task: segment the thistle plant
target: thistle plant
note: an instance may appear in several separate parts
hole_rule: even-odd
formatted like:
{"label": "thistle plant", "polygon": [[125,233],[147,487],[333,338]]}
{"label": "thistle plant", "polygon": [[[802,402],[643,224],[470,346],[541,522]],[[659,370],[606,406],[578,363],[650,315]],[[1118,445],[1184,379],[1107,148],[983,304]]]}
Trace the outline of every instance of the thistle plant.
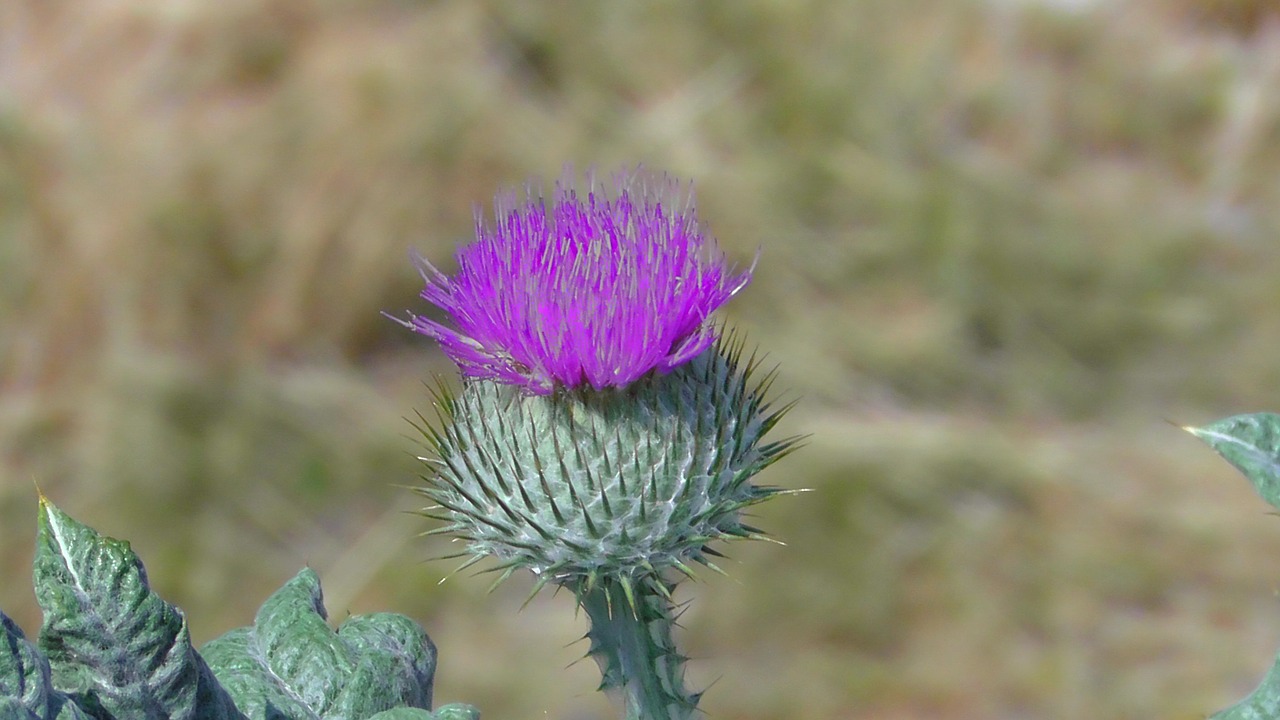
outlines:
{"label": "thistle plant", "polygon": [[0,611],[0,719],[23,720],[477,720],[480,714],[472,705],[450,704],[431,712],[436,650],[428,635],[411,618],[390,613],[349,616],[336,630],[329,626],[317,574],[306,568],[266,600],[250,626],[233,630],[195,650],[184,613],[151,591],[145,568],[128,543],[103,536],[70,517],[41,496],[33,576],[36,597],[45,619],[34,643],[9,617]]}
{"label": "thistle plant", "polygon": [[441,321],[412,314],[402,324],[439,342],[465,377],[461,391],[436,390],[437,421],[422,424],[430,451],[422,493],[435,504],[423,512],[443,524],[428,532],[450,534],[465,541],[463,568],[494,557],[497,584],[523,568],[535,575],[532,596],[549,583],[570,590],[590,621],[589,652],[603,671],[601,689],[621,697],[626,717],[652,720],[692,717],[700,694],[685,689],[684,660],[674,641],[674,588],[700,565],[716,570],[714,540],[766,538],[762,531],[744,522],[744,510],[786,490],[752,484],[753,476],[795,448],[794,439],[764,439],[788,408],[772,406],[764,397],[773,377],[710,317],[750,281],[751,270],[734,270],[699,224],[688,192],[671,179],[633,174],[616,179],[611,193],[596,183],[581,195],[566,180],[557,185],[551,203],[533,193],[500,195],[491,225],[477,217],[477,240],[457,251],[457,272],[449,276],[422,260],[423,297],[446,315]]}

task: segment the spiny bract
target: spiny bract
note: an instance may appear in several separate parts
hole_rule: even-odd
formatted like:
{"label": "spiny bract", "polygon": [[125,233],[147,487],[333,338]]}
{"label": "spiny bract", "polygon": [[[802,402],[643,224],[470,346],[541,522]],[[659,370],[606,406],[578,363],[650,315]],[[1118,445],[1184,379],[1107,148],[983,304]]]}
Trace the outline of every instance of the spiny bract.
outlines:
{"label": "spiny bract", "polygon": [[726,339],[667,375],[652,374],[620,390],[564,390],[545,397],[491,382],[469,382],[457,396],[440,395],[440,423],[423,426],[436,457],[422,459],[435,467],[421,492],[438,504],[426,513],[447,523],[431,533],[451,533],[467,541],[467,566],[487,555],[498,557],[504,578],[524,566],[539,576],[537,588],[551,581],[563,586],[608,577],[659,586],[667,569],[691,574],[690,561],[714,567],[706,556],[719,554],[706,545],[717,538],[761,538],[760,531],[742,522],[741,510],[782,491],[749,483],[751,477],[793,448],[793,438],[767,443],[762,439],[788,408],[771,408],[763,398],[772,377],[754,378],[757,362],[741,358],[741,344]]}

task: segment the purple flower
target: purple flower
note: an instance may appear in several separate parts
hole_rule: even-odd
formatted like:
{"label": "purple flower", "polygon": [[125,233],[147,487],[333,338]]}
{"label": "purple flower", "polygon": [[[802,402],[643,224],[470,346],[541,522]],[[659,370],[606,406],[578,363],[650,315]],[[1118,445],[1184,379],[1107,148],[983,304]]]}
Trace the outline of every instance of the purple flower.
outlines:
{"label": "purple flower", "polygon": [[698,224],[689,193],[667,177],[628,176],[617,180],[612,198],[594,186],[583,198],[562,180],[550,208],[530,191],[521,207],[513,193],[497,197],[495,225],[489,227],[477,216],[477,240],[457,252],[458,273],[448,277],[424,260],[419,262],[426,286],[420,296],[448,313],[450,325],[412,314],[405,326],[437,340],[466,376],[519,385],[536,394],[549,394],[557,387],[623,387],[654,369],[663,374],[701,354],[715,339],[715,329],[708,317],[750,281],[750,270],[736,274]]}

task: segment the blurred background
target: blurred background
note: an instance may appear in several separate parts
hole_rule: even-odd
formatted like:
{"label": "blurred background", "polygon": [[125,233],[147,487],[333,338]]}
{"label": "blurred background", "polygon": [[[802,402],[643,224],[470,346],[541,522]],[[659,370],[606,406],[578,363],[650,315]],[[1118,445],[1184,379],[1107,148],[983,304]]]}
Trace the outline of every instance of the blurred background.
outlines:
{"label": "blurred background", "polygon": [[332,617],[389,609],[419,619],[441,648],[436,701],[477,703],[489,719],[614,717],[596,682],[570,597],[546,593],[518,613],[531,579],[514,580],[487,597],[488,577],[444,577],[446,544],[420,539],[413,412],[432,412],[424,382],[453,371],[436,347],[379,314],[424,309],[409,252],[421,252],[444,267],[498,189],[558,176],[566,164],[608,172],[639,164],[694,181],[700,215],[733,260],[745,263],[761,250],[755,280],[726,313],[779,367],[779,397],[801,400],[780,434],[811,433],[809,444],[760,480],[815,491],[763,505],[757,522],[790,545],[732,545],[730,576],[683,587],[690,678],[711,718],[1200,718],[1250,691],[1280,648],[1280,523],[1228,465],[1172,423],[1202,424],[1232,413],[1280,408],[1280,14],[1271,0],[918,0],[572,3],[280,0],[138,2],[10,0],[0,5],[0,607],[33,634],[40,620],[29,585],[37,490],[103,533],[131,540],[162,596],[186,609],[197,643],[249,622],[258,603],[305,564],[321,572]]}

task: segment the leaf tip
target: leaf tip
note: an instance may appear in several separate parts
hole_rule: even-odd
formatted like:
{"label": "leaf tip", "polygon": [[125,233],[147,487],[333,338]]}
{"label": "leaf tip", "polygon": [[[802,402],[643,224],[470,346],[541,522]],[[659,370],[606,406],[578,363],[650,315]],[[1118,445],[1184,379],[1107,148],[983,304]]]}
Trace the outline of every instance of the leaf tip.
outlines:
{"label": "leaf tip", "polygon": [[53,521],[60,511],[56,505],[37,488],[38,497],[37,516],[37,520],[39,527],[43,528]]}

